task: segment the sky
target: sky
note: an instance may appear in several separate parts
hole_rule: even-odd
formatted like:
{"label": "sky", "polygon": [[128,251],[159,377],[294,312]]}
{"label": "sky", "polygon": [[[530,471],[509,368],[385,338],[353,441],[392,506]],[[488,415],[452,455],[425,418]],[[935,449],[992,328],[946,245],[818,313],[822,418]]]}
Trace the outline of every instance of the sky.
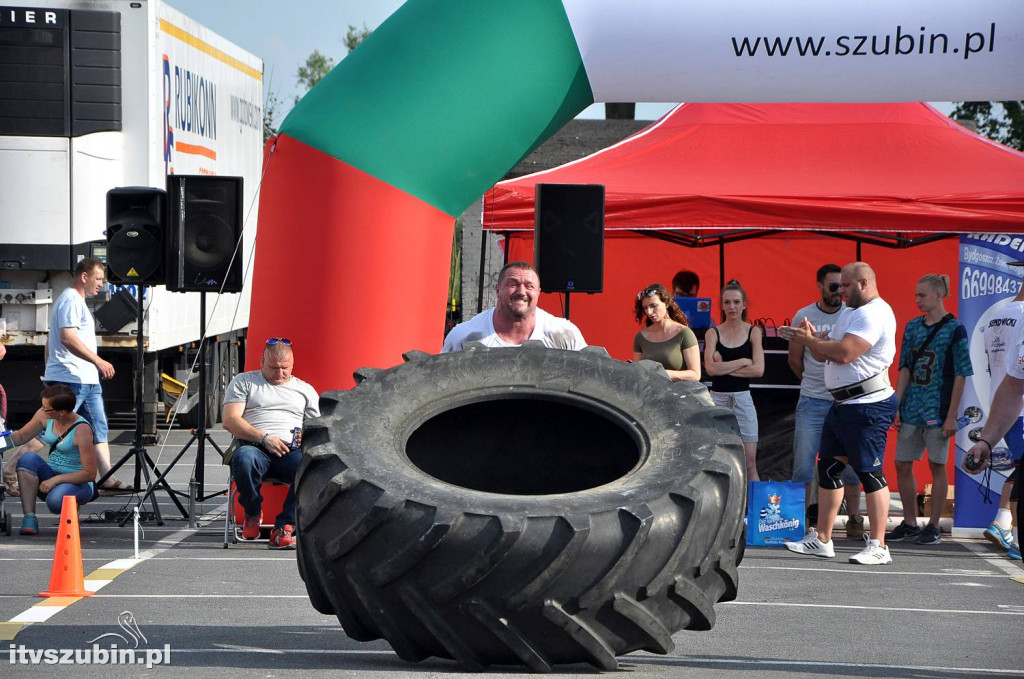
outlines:
{"label": "sky", "polygon": [[[248,51],[264,60],[265,92],[274,92],[282,103],[281,112],[276,118],[278,125],[291,107],[295,96],[304,92],[296,83],[296,72],[315,48],[337,63],[348,53],[342,41],[350,25],[374,29],[403,4],[403,0],[246,0],[165,0],[166,3]],[[672,108],[674,104],[638,104],[636,118],[646,120],[655,120]],[[582,113],[580,117],[603,118],[603,104],[595,104]]]}
{"label": "sky", "polygon": [[[296,83],[296,72],[315,48],[337,63],[348,53],[342,41],[350,25],[374,29],[403,4],[403,0],[232,0],[165,0],[168,4],[262,59],[265,65],[264,93],[274,92],[281,103],[275,122],[279,124],[293,104],[294,98],[304,92]],[[639,103],[635,118],[642,120],[656,120],[672,108],[672,103]],[[580,118],[604,118],[604,104],[594,104],[580,114]],[[947,115],[953,107],[945,102],[931,102]]]}

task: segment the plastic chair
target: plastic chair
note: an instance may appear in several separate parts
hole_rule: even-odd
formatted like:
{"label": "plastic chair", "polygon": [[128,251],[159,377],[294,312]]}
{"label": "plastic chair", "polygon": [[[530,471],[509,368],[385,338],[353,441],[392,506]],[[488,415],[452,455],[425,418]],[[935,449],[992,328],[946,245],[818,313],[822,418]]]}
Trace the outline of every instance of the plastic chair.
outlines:
{"label": "plastic chair", "polygon": [[[238,500],[238,494],[234,480],[229,476],[228,506],[225,517],[223,546],[226,550],[229,546],[229,541],[236,544],[240,542],[246,543],[269,542],[269,533],[274,526],[275,520],[282,510],[284,501],[290,486],[282,480],[270,477],[264,477],[260,490],[263,500],[262,505],[263,519],[261,525],[261,537],[249,541],[241,537],[241,530],[244,520],[245,512]],[[263,537],[264,532],[268,533],[267,538]]]}

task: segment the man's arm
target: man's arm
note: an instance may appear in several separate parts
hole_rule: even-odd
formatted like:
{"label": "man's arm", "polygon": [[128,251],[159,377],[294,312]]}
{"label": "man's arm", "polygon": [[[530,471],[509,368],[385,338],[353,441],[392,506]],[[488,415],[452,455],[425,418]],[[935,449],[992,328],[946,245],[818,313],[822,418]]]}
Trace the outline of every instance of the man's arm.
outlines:
{"label": "man's arm", "polygon": [[897,413],[894,419],[894,426],[899,427],[900,423],[899,405],[902,405],[903,399],[906,392],[909,387],[910,379],[910,370],[905,366],[899,369],[897,383],[895,387],[895,391],[898,401]]}
{"label": "man's arm", "polygon": [[810,334],[794,335],[793,339],[804,344],[816,355],[837,364],[847,364],[855,360],[868,351],[872,345],[862,337],[848,332],[840,340],[824,339],[816,337]]}
{"label": "man's arm", "polygon": [[77,333],[77,328],[72,327],[60,328],[60,338],[65,347],[74,355],[79,358],[95,365],[104,379],[109,379],[113,377],[115,372],[112,364],[106,361],[93,352],[82,342]]}
{"label": "man's arm", "polygon": [[244,412],[245,404],[241,402],[230,402],[224,404],[222,408],[222,424],[224,429],[237,439],[261,445],[265,450],[278,456],[282,456],[290,451],[289,445],[278,437],[259,430],[248,423],[242,416]]}
{"label": "man's arm", "polygon": [[950,405],[944,422],[942,426],[943,437],[949,438],[955,435],[957,430],[957,416],[966,381],[966,377],[962,375],[955,375],[951,395]]}
{"label": "man's arm", "polygon": [[1021,412],[1024,395],[1024,380],[1006,375],[1000,383],[993,398],[989,414],[978,442],[968,450],[964,458],[964,465],[970,459],[978,460],[979,466],[974,469],[965,469],[968,473],[975,474],[980,473],[990,462],[993,443],[1005,436]]}
{"label": "man's arm", "polygon": [[798,380],[802,380],[804,367],[803,362],[803,347],[792,342],[789,343],[787,360],[790,368]]}

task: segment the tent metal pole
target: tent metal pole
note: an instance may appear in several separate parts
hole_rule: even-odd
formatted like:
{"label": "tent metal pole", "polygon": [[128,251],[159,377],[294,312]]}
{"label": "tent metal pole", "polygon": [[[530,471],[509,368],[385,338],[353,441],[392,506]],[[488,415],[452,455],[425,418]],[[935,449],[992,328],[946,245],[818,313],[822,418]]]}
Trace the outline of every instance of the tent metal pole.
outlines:
{"label": "tent metal pole", "polygon": [[478,288],[477,313],[481,313],[483,309],[484,278],[485,274],[488,234],[487,230],[481,228],[481,239],[479,265]]}
{"label": "tent metal pole", "polygon": [[724,237],[720,237],[719,240],[719,289],[721,290],[725,285],[725,245],[726,241]]}

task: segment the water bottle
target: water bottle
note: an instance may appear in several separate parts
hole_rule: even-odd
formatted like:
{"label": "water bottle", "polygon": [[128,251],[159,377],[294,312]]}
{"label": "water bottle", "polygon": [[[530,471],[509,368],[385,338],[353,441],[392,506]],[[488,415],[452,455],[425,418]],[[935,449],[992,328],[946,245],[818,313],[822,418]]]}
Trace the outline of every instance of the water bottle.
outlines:
{"label": "water bottle", "polygon": [[294,427],[292,430],[292,437],[289,446],[292,451],[300,449],[300,439],[301,427]]}

